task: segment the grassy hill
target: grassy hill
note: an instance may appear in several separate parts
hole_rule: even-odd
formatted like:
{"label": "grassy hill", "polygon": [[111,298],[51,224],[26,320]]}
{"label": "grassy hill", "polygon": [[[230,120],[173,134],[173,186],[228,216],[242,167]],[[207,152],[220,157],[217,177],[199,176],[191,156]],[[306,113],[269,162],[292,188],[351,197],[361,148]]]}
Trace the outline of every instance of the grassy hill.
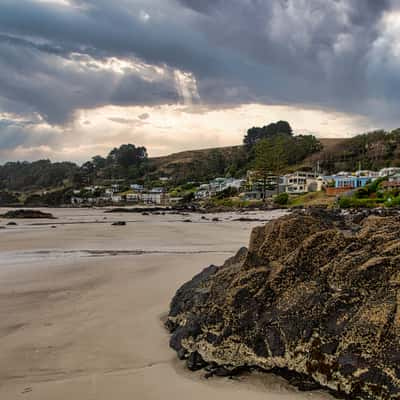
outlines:
{"label": "grassy hill", "polygon": [[165,156],[150,158],[149,161],[151,166],[157,169],[158,172],[162,174],[168,175],[175,171],[178,166],[190,166],[192,163],[200,161],[208,160],[214,156],[216,152],[220,153],[225,159],[232,159],[242,151],[243,147],[241,146],[230,146],[226,147],[210,148],[203,149],[184,151]]}
{"label": "grassy hill", "polygon": [[319,153],[313,155],[305,160],[305,163],[312,163],[319,160],[321,169],[329,173],[345,170],[355,170],[360,167],[364,169],[378,170],[381,168],[391,166],[400,166],[400,128],[389,132],[383,130],[371,132],[346,139],[334,140],[321,140],[324,146],[323,150]]}
{"label": "grassy hill", "polygon": [[[395,130],[391,132],[377,131],[349,138],[320,138],[319,140],[322,145],[322,150],[305,158],[302,162],[290,166],[288,170],[305,169],[314,169],[319,162],[321,170],[327,173],[332,173],[344,170],[355,170],[361,166],[362,169],[378,169],[389,166],[400,166],[400,130]],[[222,175],[231,167],[232,175],[242,175],[249,166],[243,146],[226,147],[180,152],[163,157],[159,157],[150,159],[153,175],[166,175],[175,177],[179,180],[192,179],[204,179],[210,176]],[[202,170],[205,174],[198,174]]]}
{"label": "grassy hill", "polygon": [[210,179],[218,175],[224,175],[229,168],[232,175],[240,174],[247,161],[246,153],[243,146],[230,146],[228,147],[212,148],[179,152],[167,156],[151,158],[149,160],[150,176],[156,177],[165,176],[169,176],[178,181],[184,181]]}
{"label": "grassy hill", "polygon": [[[225,161],[221,164],[229,164],[241,158],[244,166],[245,162],[244,150],[243,146],[230,146],[228,147],[211,148],[180,152],[160,157],[150,158],[149,161],[154,176],[175,176],[181,178],[185,176],[189,177],[195,175],[193,170],[196,166],[202,169],[210,170],[211,174],[214,175],[211,170],[216,163],[206,164],[217,157]],[[327,158],[330,154],[342,154],[346,149],[346,145],[350,139],[342,138],[321,138],[320,141],[323,147],[321,151],[313,154],[305,159],[302,163],[291,167],[291,169],[302,168],[312,168],[316,165],[317,161],[322,161]],[[224,172],[221,167],[221,175]],[[238,173],[242,172],[239,167]]]}

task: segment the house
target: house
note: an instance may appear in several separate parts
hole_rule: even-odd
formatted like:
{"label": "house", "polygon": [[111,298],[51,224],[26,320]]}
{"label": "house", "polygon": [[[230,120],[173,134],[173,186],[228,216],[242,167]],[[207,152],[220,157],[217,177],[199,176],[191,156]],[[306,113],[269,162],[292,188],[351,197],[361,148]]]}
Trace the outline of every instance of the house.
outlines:
{"label": "house", "polygon": [[370,177],[372,180],[373,178],[375,179],[379,177],[379,172],[370,170],[358,170],[355,174],[355,176],[360,177]]}
{"label": "house", "polygon": [[378,175],[381,177],[391,176],[395,174],[400,173],[400,167],[390,167],[388,168],[384,168],[379,171]]}
{"label": "house", "polygon": [[391,180],[383,182],[381,184],[382,189],[386,191],[391,191],[395,190],[399,191],[400,189],[400,180]]}
{"label": "house", "polygon": [[136,192],[142,192],[144,190],[144,186],[139,184],[131,184],[130,187],[130,189]]}
{"label": "house", "polygon": [[141,201],[146,204],[150,204],[165,205],[168,203],[168,196],[163,189],[164,188],[154,188],[147,192],[143,192],[141,195]]}
{"label": "house", "polygon": [[201,184],[195,194],[195,198],[199,200],[209,198],[226,189],[233,188],[239,190],[246,184],[246,180],[242,179],[226,178],[218,177],[211,181],[207,184]]}
{"label": "house", "polygon": [[375,179],[374,178],[370,176],[363,176],[345,175],[341,175],[337,174],[339,175],[333,175],[332,178],[334,182],[334,187],[337,188],[341,188],[356,189],[361,187],[365,187],[368,183]]}
{"label": "house", "polygon": [[114,193],[113,189],[109,188],[106,188],[105,191],[105,196],[109,198],[111,198]]}
{"label": "house", "polygon": [[122,195],[113,194],[111,197],[111,201],[114,203],[119,203],[123,201],[124,199]]}
{"label": "house", "polygon": [[298,194],[310,192],[315,192],[322,189],[323,178],[318,179],[313,172],[302,171],[298,171],[291,174],[284,175],[284,179],[285,191],[290,194]]}
{"label": "house", "polygon": [[[196,200],[200,200],[205,199],[211,197],[211,191],[207,188],[207,189],[203,187],[203,188],[198,190],[195,194],[195,198]],[[200,185],[203,186],[205,185]],[[208,185],[206,185],[207,186],[208,188]]]}
{"label": "house", "polygon": [[113,184],[112,183],[111,188],[112,193],[116,193],[120,191],[120,185],[118,184]]}
{"label": "house", "polygon": [[[266,189],[266,197],[270,197],[276,193],[276,188],[278,179],[276,175],[270,174],[264,177],[260,175],[259,171],[251,171],[251,170],[247,172],[247,181],[246,185],[249,192],[258,192],[263,193],[264,189]],[[286,176],[279,176],[279,191],[283,193],[286,189]]]}
{"label": "house", "polygon": [[222,190],[224,190],[230,188],[236,189],[239,190],[246,184],[246,180],[244,179],[242,179],[226,178],[222,185]]}
{"label": "house", "polygon": [[321,191],[325,189],[328,183],[328,181],[325,176],[320,175],[316,177],[317,185],[317,190],[315,191]]}
{"label": "house", "polygon": [[149,191],[152,193],[164,193],[165,191],[166,190],[162,187],[157,187],[153,188]]}
{"label": "house", "polygon": [[389,177],[388,181],[385,181],[380,184],[381,188],[386,191],[392,191],[394,190],[399,191],[400,189],[400,173],[394,173]]}
{"label": "house", "polygon": [[357,176],[356,174],[352,175],[344,172],[338,174],[326,177],[327,181],[332,185],[326,188],[326,194],[329,196],[336,196],[341,194],[346,193],[359,188],[364,187],[369,183],[377,178],[373,176]]}
{"label": "house", "polygon": [[126,196],[126,201],[129,202],[133,203],[137,203],[141,201],[141,193],[135,192],[131,193],[127,193]]}

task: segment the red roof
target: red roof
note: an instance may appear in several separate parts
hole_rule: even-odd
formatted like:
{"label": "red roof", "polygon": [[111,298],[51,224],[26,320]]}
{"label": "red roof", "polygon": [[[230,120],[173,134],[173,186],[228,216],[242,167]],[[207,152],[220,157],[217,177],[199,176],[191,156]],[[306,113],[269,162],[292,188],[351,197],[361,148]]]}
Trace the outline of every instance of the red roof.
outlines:
{"label": "red roof", "polygon": [[400,187],[400,181],[386,181],[382,183],[382,187]]}

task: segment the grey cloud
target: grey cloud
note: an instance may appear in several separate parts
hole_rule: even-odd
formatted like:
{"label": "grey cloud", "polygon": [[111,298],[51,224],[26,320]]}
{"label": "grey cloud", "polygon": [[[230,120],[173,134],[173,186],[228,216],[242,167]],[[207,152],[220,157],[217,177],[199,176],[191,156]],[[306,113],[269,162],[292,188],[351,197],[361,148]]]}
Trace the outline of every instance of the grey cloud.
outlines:
{"label": "grey cloud", "polygon": [[147,124],[146,122],[139,119],[129,118],[113,117],[108,118],[110,121],[125,125],[129,125],[132,127],[139,127]]}
{"label": "grey cloud", "polygon": [[[182,100],[179,96],[173,74],[174,68],[194,75],[203,107],[223,107],[252,102],[283,104],[299,104],[373,116],[377,120],[396,120],[397,114],[393,112],[399,105],[397,66],[395,59],[389,66],[382,63],[371,64],[371,54],[376,54],[375,44],[382,34],[380,23],[383,14],[398,7],[398,1],[352,0],[282,0],[272,1],[250,0],[159,0],[73,1],[74,7],[64,7],[27,0],[3,0],[0,5],[0,108],[20,113],[37,112],[51,124],[65,124],[72,118],[75,110],[109,104],[124,105],[156,105],[177,103]],[[119,73],[99,68],[96,63],[111,57],[130,60],[140,60],[148,65],[161,67],[168,72],[162,77],[144,77],[142,72],[129,70]],[[390,46],[380,49],[379,57],[390,57]],[[146,23],[140,19],[141,11],[151,16]]]}
{"label": "grey cloud", "polygon": [[17,122],[13,120],[4,119],[0,119],[0,149],[5,150],[12,150],[19,146],[26,147],[31,147],[45,145],[50,146],[55,143],[57,139],[57,135],[53,132],[41,130],[31,130],[30,127],[32,125],[31,121],[27,121]]}
{"label": "grey cloud", "polygon": [[[52,124],[64,124],[72,117],[75,110],[81,108],[92,108],[98,106],[110,104],[162,104],[166,102],[176,102],[178,98],[171,77],[150,80],[146,80],[133,70],[127,70],[123,76],[111,70],[103,70],[91,64],[66,63],[64,59],[53,54],[38,52],[30,47],[19,48],[13,46],[9,43],[0,43],[0,96],[8,101],[7,111],[13,111],[37,112]],[[14,104],[18,105],[19,110],[12,109]]]}

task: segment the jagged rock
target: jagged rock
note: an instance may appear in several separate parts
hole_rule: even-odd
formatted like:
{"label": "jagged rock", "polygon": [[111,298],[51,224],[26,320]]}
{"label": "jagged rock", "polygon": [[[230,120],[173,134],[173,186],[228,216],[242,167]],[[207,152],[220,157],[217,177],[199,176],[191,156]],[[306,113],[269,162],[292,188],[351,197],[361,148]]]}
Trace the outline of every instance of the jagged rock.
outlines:
{"label": "jagged rock", "polygon": [[372,211],[360,214],[333,212],[321,209],[294,213],[252,230],[249,249],[243,248],[221,267],[210,266],[180,288],[173,299],[166,325],[172,334],[170,346],[192,360],[190,366],[200,367],[200,357],[210,368],[208,374],[220,367],[224,371],[255,368],[278,373],[303,390],[309,390],[322,386],[337,395],[353,399],[400,399],[400,217],[397,212],[383,217]]}
{"label": "jagged rock", "polygon": [[116,221],[111,224],[113,226],[126,226],[126,222],[124,221]]}
{"label": "jagged rock", "polygon": [[200,370],[200,369],[204,368],[207,364],[198,352],[194,351],[195,352],[191,352],[186,362],[186,364],[189,370],[194,371]]}
{"label": "jagged rock", "polygon": [[13,210],[9,211],[4,214],[0,215],[1,218],[14,219],[24,219],[22,218],[29,219],[35,219],[39,218],[48,219],[55,219],[55,217],[50,213],[46,213],[39,210],[19,209],[15,210]]}

